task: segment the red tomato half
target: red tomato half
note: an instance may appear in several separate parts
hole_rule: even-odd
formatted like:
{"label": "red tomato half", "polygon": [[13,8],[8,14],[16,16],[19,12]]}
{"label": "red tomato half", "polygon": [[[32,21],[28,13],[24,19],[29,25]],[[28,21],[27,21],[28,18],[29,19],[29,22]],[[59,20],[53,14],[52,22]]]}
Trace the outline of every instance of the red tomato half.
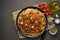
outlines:
{"label": "red tomato half", "polygon": [[34,17],[30,17],[31,21],[33,18]]}
{"label": "red tomato half", "polygon": [[38,22],[39,21],[35,21],[36,25]]}
{"label": "red tomato half", "polygon": [[26,23],[23,25],[27,26],[29,24]]}
{"label": "red tomato half", "polygon": [[25,23],[21,22],[19,23],[22,25]]}
{"label": "red tomato half", "polygon": [[29,27],[32,29],[36,28],[32,25]]}
{"label": "red tomato half", "polygon": [[40,31],[36,29],[35,32],[39,32]]}

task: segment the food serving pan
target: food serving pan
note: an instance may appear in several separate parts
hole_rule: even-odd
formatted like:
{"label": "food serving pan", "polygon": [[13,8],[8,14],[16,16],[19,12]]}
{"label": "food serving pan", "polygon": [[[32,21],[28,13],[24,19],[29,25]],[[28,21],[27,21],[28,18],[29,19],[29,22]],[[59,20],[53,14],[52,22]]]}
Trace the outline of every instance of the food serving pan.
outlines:
{"label": "food serving pan", "polygon": [[[21,10],[18,14],[16,19],[16,23],[17,27],[22,34],[26,37],[28,37],[32,38],[37,37],[43,34],[45,31],[47,27],[47,18],[45,14],[40,8],[33,6],[28,6],[30,7],[26,7]],[[44,14],[46,21],[45,20],[46,24],[45,29],[39,34],[35,36],[25,35],[22,31],[18,26],[18,18],[21,12],[29,8],[36,9],[37,9]]]}

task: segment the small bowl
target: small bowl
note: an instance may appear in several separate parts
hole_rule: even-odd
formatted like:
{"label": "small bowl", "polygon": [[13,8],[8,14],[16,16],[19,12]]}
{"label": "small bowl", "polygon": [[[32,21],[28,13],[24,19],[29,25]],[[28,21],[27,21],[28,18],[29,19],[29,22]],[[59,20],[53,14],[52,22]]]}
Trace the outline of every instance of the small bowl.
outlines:
{"label": "small bowl", "polygon": [[[56,35],[57,33],[57,29],[58,28],[54,27],[50,29],[49,32],[51,35]],[[54,32],[51,31],[55,30],[54,31]]]}

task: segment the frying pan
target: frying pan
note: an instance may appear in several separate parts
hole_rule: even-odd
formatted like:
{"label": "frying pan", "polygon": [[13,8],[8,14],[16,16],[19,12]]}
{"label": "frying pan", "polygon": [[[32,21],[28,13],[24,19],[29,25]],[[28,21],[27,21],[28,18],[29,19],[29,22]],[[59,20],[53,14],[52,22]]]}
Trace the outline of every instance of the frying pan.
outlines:
{"label": "frying pan", "polygon": [[[43,34],[47,27],[47,18],[43,11],[39,8],[34,6],[28,6],[30,7],[26,7],[21,10],[18,14],[16,19],[16,23],[17,27],[22,34],[26,37],[28,37],[32,38],[37,37]],[[18,26],[18,19],[20,15],[21,12],[29,8],[36,9],[43,13],[45,17],[46,22],[45,20],[46,24],[45,29],[39,34],[35,36],[27,35],[26,36]]]}

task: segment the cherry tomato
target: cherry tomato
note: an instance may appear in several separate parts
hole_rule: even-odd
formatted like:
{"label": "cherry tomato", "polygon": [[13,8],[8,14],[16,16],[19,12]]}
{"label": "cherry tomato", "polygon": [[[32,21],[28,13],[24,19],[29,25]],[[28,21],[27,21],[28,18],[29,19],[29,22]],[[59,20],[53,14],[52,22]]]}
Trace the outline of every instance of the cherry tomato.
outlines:
{"label": "cherry tomato", "polygon": [[43,9],[45,7],[42,5],[39,7]]}
{"label": "cherry tomato", "polygon": [[39,32],[40,31],[36,29],[35,32]]}
{"label": "cherry tomato", "polygon": [[42,10],[46,13],[46,16],[52,15],[50,14],[52,13],[50,9],[47,8]]}
{"label": "cherry tomato", "polygon": [[52,14],[51,10],[49,10],[45,13],[48,13],[50,16]]}
{"label": "cherry tomato", "polygon": [[38,4],[38,5],[42,10],[44,8],[43,4]]}
{"label": "cherry tomato", "polygon": [[32,25],[29,27],[32,29],[36,28]]}
{"label": "cherry tomato", "polygon": [[43,14],[39,14],[40,18],[42,15]]}
{"label": "cherry tomato", "polygon": [[37,25],[38,25],[38,21],[35,21],[34,24]]}
{"label": "cherry tomato", "polygon": [[27,26],[25,22],[21,21],[23,22],[20,22],[20,27],[26,27]]}
{"label": "cherry tomato", "polygon": [[38,6],[42,9],[46,8],[47,6],[45,2],[43,3],[39,3]]}
{"label": "cherry tomato", "polygon": [[48,12],[47,14],[46,12],[46,16],[49,16]]}
{"label": "cherry tomato", "polygon": [[50,10],[48,8],[44,8],[43,10],[44,12],[48,12]]}
{"label": "cherry tomato", "polygon": [[49,11],[48,7],[46,10]]}
{"label": "cherry tomato", "polygon": [[48,7],[45,2],[43,3],[38,4],[38,6],[46,13],[46,17],[47,16],[51,15],[52,12],[51,11]]}
{"label": "cherry tomato", "polygon": [[45,9],[42,10],[45,12],[47,12],[47,10]]}
{"label": "cherry tomato", "polygon": [[25,23],[21,22],[19,23],[22,25]]}
{"label": "cherry tomato", "polygon": [[33,18],[34,17],[30,17],[31,21]]}
{"label": "cherry tomato", "polygon": [[48,7],[46,3],[43,4],[45,4],[44,7],[45,8],[47,8]]}
{"label": "cherry tomato", "polygon": [[25,23],[25,27],[26,26],[29,24]]}

